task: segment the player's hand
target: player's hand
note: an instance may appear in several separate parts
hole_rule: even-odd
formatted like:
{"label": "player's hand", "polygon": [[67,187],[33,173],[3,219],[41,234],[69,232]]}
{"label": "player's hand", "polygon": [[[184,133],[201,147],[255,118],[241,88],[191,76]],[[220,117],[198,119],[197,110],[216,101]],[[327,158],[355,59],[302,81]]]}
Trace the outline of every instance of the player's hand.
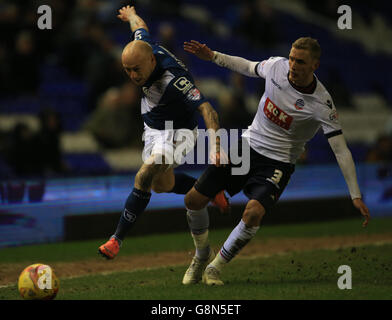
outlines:
{"label": "player's hand", "polygon": [[129,22],[130,18],[130,16],[136,14],[136,11],[133,5],[132,7],[128,5],[129,6],[125,6],[120,9],[119,10],[119,14],[116,16],[120,19],[125,22]]}
{"label": "player's hand", "polygon": [[217,146],[211,148],[209,159],[210,159],[210,163],[211,163],[218,167],[225,166],[228,164],[229,164],[229,159],[225,151]]}
{"label": "player's hand", "polygon": [[193,40],[190,41],[192,42],[184,42],[184,50],[195,55],[199,58],[203,60],[210,61],[213,59],[214,55],[213,51],[205,44],[202,44],[197,41]]}
{"label": "player's hand", "polygon": [[362,225],[364,227],[366,227],[367,226],[370,219],[370,214],[369,210],[363,201],[359,198],[355,199],[354,198],[353,203],[354,207],[358,209],[365,218],[365,220]]}

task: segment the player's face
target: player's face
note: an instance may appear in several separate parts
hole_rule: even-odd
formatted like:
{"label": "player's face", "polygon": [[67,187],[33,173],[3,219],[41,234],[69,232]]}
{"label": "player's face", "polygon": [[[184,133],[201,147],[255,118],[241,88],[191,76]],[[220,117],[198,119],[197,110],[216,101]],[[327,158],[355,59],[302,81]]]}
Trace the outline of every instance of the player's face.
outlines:
{"label": "player's face", "polygon": [[138,86],[143,86],[146,82],[155,68],[155,58],[153,54],[147,55],[138,54],[130,61],[123,61],[123,67],[133,83]]}
{"label": "player's face", "polygon": [[313,80],[313,75],[314,71],[318,68],[319,64],[318,60],[313,58],[308,50],[301,49],[297,49],[292,46],[289,56],[289,70],[290,68],[289,76],[289,80],[291,81],[296,85],[303,87],[308,86]]}

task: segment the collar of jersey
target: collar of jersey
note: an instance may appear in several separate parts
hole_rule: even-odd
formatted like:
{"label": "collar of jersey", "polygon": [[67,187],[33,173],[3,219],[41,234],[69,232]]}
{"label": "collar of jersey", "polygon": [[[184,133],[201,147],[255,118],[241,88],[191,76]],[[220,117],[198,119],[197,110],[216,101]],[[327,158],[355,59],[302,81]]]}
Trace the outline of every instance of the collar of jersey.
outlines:
{"label": "collar of jersey", "polygon": [[157,80],[161,77],[164,72],[164,67],[163,69],[158,58],[155,54],[156,60],[156,65],[153,71],[150,76],[146,82],[143,87],[149,87]]}
{"label": "collar of jersey", "polygon": [[[317,87],[317,79],[315,75],[313,73],[313,80],[311,84],[306,87],[301,87],[297,86],[289,80],[289,71],[287,74],[287,79],[289,83],[294,89],[303,94],[313,94],[315,91]],[[312,89],[311,92],[308,90]]]}

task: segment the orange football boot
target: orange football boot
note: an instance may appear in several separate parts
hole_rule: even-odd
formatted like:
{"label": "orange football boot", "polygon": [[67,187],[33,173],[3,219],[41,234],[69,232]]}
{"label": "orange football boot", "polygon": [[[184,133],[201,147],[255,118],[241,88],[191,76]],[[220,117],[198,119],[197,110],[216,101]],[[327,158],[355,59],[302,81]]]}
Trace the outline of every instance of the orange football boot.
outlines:
{"label": "orange football boot", "polygon": [[118,253],[120,249],[120,246],[118,241],[116,238],[112,237],[104,244],[99,247],[98,251],[101,255],[107,259],[114,259]]}
{"label": "orange football boot", "polygon": [[213,205],[219,208],[220,212],[225,214],[230,212],[230,205],[229,200],[226,196],[224,192],[224,190],[223,190],[219,192],[211,202]]}

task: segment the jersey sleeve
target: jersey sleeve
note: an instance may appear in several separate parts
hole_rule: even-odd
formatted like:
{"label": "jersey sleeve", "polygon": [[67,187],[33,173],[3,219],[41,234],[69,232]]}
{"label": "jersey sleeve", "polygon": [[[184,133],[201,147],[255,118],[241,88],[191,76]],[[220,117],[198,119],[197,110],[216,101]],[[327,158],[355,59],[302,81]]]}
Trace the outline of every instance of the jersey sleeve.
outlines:
{"label": "jersey sleeve", "polygon": [[191,78],[186,76],[181,76],[173,79],[169,85],[165,93],[166,99],[170,99],[172,103],[175,103],[180,108],[185,108],[189,112],[193,112],[203,103],[207,101],[207,100],[196,86]]}
{"label": "jersey sleeve", "polygon": [[328,97],[325,102],[322,108],[317,117],[321,125],[323,132],[327,139],[337,135],[342,134],[342,128],[339,122],[338,117],[338,113],[331,97]]}
{"label": "jersey sleeve", "polygon": [[142,40],[150,44],[154,44],[151,37],[149,33],[146,29],[142,28],[140,28],[136,30],[135,31],[133,34],[133,39],[136,40]]}
{"label": "jersey sleeve", "polygon": [[283,59],[280,57],[270,57],[269,59],[259,62],[255,67],[255,71],[258,76],[264,78],[266,78],[272,67],[278,60]]}

